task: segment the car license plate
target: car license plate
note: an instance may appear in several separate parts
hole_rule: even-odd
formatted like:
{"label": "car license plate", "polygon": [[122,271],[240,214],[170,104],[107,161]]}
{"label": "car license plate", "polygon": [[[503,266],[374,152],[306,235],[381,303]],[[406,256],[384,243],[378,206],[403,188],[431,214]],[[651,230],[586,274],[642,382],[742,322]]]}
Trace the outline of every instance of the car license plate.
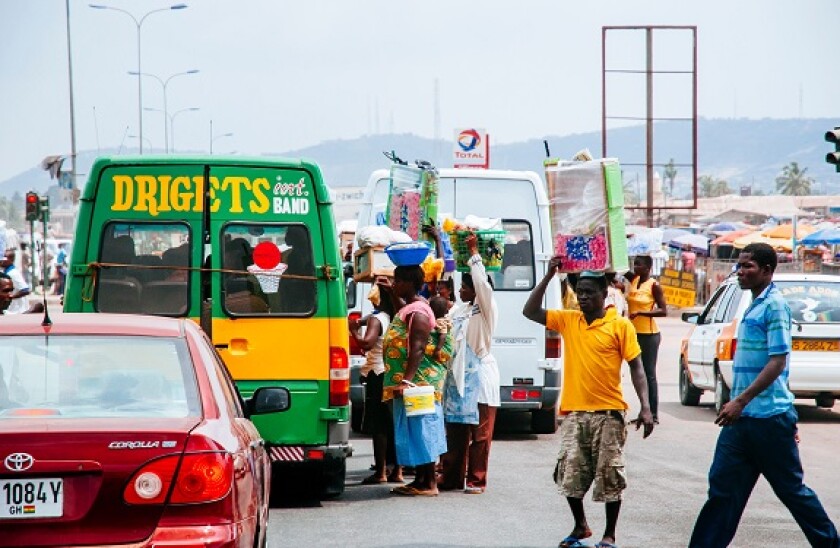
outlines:
{"label": "car license plate", "polygon": [[792,350],[797,351],[818,351],[833,352],[840,351],[840,340],[807,339],[794,339],[792,342]]}
{"label": "car license plate", "polygon": [[59,478],[39,478],[35,479],[16,479],[6,480],[0,479],[0,519],[23,518],[58,517],[63,516],[63,480]]}

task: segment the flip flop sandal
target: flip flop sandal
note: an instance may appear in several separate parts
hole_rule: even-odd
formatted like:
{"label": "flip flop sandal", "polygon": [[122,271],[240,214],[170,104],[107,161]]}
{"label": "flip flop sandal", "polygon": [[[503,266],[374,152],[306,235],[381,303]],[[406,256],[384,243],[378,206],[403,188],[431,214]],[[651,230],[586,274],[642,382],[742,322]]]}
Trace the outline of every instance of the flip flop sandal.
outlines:
{"label": "flip flop sandal", "polygon": [[562,540],[558,546],[558,548],[588,548],[587,545],[583,544],[580,539],[576,537],[568,536]]}
{"label": "flip flop sandal", "polygon": [[392,488],[390,492],[394,494],[409,496],[414,496],[417,494],[415,489],[406,485],[403,485]]}
{"label": "flip flop sandal", "polygon": [[601,541],[595,545],[594,548],[617,548],[619,547],[615,544],[604,541]]}
{"label": "flip flop sandal", "polygon": [[372,475],[365,478],[361,481],[361,485],[374,485],[386,483],[388,481],[385,479],[381,479],[374,475]]}

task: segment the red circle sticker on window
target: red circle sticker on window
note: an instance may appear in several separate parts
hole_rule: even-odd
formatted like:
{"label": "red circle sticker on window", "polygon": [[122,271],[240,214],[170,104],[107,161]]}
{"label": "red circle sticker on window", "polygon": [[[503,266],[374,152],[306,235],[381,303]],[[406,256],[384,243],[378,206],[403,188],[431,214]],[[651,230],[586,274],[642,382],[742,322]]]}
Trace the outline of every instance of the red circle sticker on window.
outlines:
{"label": "red circle sticker on window", "polygon": [[255,264],[262,269],[267,270],[275,268],[281,261],[281,252],[277,245],[272,242],[261,242],[253,249],[253,259]]}

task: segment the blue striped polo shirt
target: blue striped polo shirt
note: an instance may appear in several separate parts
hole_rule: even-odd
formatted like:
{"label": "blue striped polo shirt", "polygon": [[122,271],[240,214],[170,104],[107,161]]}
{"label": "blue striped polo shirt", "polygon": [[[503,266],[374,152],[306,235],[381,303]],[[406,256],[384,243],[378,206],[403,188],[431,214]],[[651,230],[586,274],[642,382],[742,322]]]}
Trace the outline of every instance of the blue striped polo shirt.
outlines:
{"label": "blue striped polo shirt", "polygon": [[789,363],[791,348],[791,312],[787,303],[773,282],[750,304],[740,324],[733,366],[733,384],[731,395],[733,399],[743,392],[756,378],[766,365],[771,355],[786,355],[786,367],[770,386],[753,399],[744,409],[742,415],[751,417],[764,418],[774,416],[785,412],[791,408],[794,398],[788,387]]}

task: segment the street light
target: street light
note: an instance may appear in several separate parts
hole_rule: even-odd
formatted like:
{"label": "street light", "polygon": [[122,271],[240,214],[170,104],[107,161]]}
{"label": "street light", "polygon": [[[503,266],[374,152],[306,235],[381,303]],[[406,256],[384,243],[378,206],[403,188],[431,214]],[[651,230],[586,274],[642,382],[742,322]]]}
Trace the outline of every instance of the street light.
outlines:
{"label": "street light", "polygon": [[210,120],[210,133],[211,137],[210,142],[210,155],[214,154],[213,153],[213,143],[217,140],[226,137],[231,137],[235,134],[231,132],[217,135],[214,136],[213,131],[213,122],[214,121]]}
{"label": "street light", "polygon": [[142,146],[143,142],[148,143],[149,147],[150,150],[154,148],[152,143],[148,138],[133,134],[129,134],[125,137],[132,139],[136,139],[139,141],[141,150],[142,152]]}
{"label": "street light", "polygon": [[165,153],[169,154],[168,133],[166,125],[166,121],[168,118],[168,111],[167,88],[169,81],[178,76],[189,75],[201,72],[195,68],[187,71],[176,73],[171,75],[164,80],[154,74],[134,71],[128,71],[129,75],[140,77],[145,76],[151,77],[157,80],[162,85],[163,93],[163,98],[165,121]]}
{"label": "street light", "polygon": [[[171,138],[172,142],[171,149],[172,152],[175,152],[175,130],[174,122],[177,116],[182,113],[187,112],[195,111],[199,111],[201,109],[198,107],[187,107],[176,111],[170,115],[166,113],[165,120],[168,118],[169,128],[170,126]],[[148,111],[165,112],[160,109],[155,108],[151,107],[144,107],[144,110]]]}
{"label": "street light", "polygon": [[[142,74],[141,63],[141,28],[143,23],[148,16],[155,13],[172,10],[180,10],[188,7],[186,4],[180,3],[165,8],[155,9],[144,14],[139,20],[131,13],[122,9],[110,6],[98,4],[89,4],[89,7],[95,9],[116,11],[125,14],[130,17],[136,26],[137,32],[137,72]],[[138,110],[139,126],[140,148],[140,155],[143,151],[143,143],[142,88],[142,78],[138,78]]]}

